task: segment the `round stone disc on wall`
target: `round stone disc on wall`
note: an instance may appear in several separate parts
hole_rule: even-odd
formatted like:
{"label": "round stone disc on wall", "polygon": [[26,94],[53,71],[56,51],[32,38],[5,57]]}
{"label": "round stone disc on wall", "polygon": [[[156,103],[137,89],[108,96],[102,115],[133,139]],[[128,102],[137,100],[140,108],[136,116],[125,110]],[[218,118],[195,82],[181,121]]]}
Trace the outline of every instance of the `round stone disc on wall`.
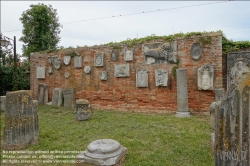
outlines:
{"label": "round stone disc on wall", "polygon": [[202,48],[200,44],[201,43],[194,43],[191,48],[191,49],[190,53],[193,59],[198,60],[200,57],[202,52]]}

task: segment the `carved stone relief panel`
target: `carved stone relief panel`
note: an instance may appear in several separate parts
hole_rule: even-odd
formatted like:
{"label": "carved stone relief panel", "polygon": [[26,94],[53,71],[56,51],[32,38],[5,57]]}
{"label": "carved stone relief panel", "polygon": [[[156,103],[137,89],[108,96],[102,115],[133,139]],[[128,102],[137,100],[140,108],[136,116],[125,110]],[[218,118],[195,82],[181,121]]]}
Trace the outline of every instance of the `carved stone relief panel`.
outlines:
{"label": "carved stone relief panel", "polygon": [[155,70],[155,80],[156,86],[167,86],[168,77],[168,73],[167,70],[158,69],[160,70]]}
{"label": "carved stone relief panel", "polygon": [[102,80],[107,80],[107,71],[100,71],[99,76],[101,81]]}
{"label": "carved stone relief panel", "polygon": [[112,61],[117,61],[118,58],[117,51],[116,51],[113,49],[111,53],[111,57]]}
{"label": "carved stone relief panel", "polygon": [[60,67],[60,62],[61,64],[59,57],[57,56],[52,56],[52,63],[55,68],[55,69],[59,69]]}
{"label": "carved stone relief panel", "polygon": [[114,73],[115,77],[129,77],[130,75],[129,64],[115,64],[114,66],[115,70],[114,68]]}
{"label": "carved stone relief panel", "polygon": [[84,67],[84,71],[86,74],[90,73],[91,69],[91,67],[90,66],[86,66]]}
{"label": "carved stone relief panel", "polygon": [[197,73],[198,75],[198,89],[201,90],[211,90],[213,89],[213,85],[214,71],[213,67],[209,64],[205,64],[199,68]]}
{"label": "carved stone relief panel", "polygon": [[139,87],[148,87],[148,74],[147,70],[143,69],[139,69],[137,70],[136,79],[136,86]]}
{"label": "carved stone relief panel", "polygon": [[37,78],[40,79],[44,79],[45,77],[45,66],[41,66],[43,67],[37,67]]}
{"label": "carved stone relief panel", "polygon": [[228,88],[230,84],[234,82],[235,79],[243,73],[249,71],[250,61],[250,52],[230,52],[232,53],[228,53],[227,58],[227,86]]}
{"label": "carved stone relief panel", "polygon": [[69,72],[65,72],[64,76],[65,76],[66,79],[69,78],[70,74]]}
{"label": "carved stone relief panel", "polygon": [[69,56],[65,55],[64,58],[64,63],[65,65],[69,65],[71,60],[71,56]]}
{"label": "carved stone relief panel", "polygon": [[164,43],[160,42],[156,43],[143,44],[142,47],[144,54],[146,64],[152,64],[157,63],[155,64],[162,63],[177,63],[177,41],[172,41],[174,42],[168,42]]}
{"label": "carved stone relief panel", "polygon": [[127,61],[132,61],[133,59],[133,50],[132,49],[128,49],[126,50],[125,51],[124,56],[124,60]]}
{"label": "carved stone relief panel", "polygon": [[99,66],[104,66],[104,54],[100,53],[96,54],[95,53],[94,60],[94,66],[98,67]]}
{"label": "carved stone relief panel", "polygon": [[51,66],[49,66],[48,69],[48,73],[51,74],[53,73],[53,71]]}
{"label": "carved stone relief panel", "polygon": [[74,59],[74,67],[77,68],[82,68],[82,56],[75,56]]}
{"label": "carved stone relief panel", "polygon": [[193,59],[198,60],[200,57],[202,53],[202,48],[200,44],[201,43],[194,43],[191,48],[191,49],[190,53]]}
{"label": "carved stone relief panel", "polygon": [[52,57],[51,56],[47,56],[47,60],[49,64],[52,64]]}

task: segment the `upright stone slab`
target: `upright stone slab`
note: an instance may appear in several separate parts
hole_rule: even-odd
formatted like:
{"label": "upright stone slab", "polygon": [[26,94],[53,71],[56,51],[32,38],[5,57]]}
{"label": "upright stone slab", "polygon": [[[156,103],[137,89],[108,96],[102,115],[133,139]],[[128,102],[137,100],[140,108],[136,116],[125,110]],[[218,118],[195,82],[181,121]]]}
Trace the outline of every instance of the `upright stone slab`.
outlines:
{"label": "upright stone slab", "polygon": [[215,166],[250,166],[249,158],[250,160],[250,155],[249,151],[250,147],[249,141],[250,133],[249,134],[250,126],[250,80],[250,72],[246,73],[243,73],[230,85],[226,95],[221,102],[215,109],[215,149],[214,153],[215,161]]}
{"label": "upright stone slab", "polygon": [[38,87],[38,103],[40,104],[44,104],[48,103],[48,97],[49,87],[45,84],[39,84]]}
{"label": "upright stone slab", "polygon": [[186,68],[180,68],[176,70],[177,80],[177,107],[178,109],[176,115],[178,117],[190,117],[190,114],[188,106],[188,98],[187,83]]}
{"label": "upright stone slab", "polygon": [[75,93],[74,88],[70,88],[72,89],[67,89],[63,90],[63,97],[64,103],[64,107],[70,108],[74,108],[75,106]]}
{"label": "upright stone slab", "polygon": [[127,148],[122,146],[118,141],[111,139],[99,139],[101,140],[96,140],[90,143],[87,148],[84,152],[79,154],[76,158],[76,162],[80,165],[91,166],[122,166],[124,165],[125,155],[128,153]]}
{"label": "upright stone slab", "polygon": [[37,106],[38,102],[34,102],[32,98],[32,92],[29,90],[19,90],[21,91],[16,91],[7,93],[6,96],[6,111],[4,123],[3,140],[2,147],[6,150],[17,150],[23,148],[25,148],[28,144],[35,143],[38,141],[38,123]]}
{"label": "upright stone slab", "polygon": [[0,96],[0,113],[2,111],[6,111],[6,96]]}
{"label": "upright stone slab", "polygon": [[62,89],[60,88],[55,88],[53,89],[52,100],[52,105],[60,107],[61,106],[62,106],[63,97],[62,94]]}

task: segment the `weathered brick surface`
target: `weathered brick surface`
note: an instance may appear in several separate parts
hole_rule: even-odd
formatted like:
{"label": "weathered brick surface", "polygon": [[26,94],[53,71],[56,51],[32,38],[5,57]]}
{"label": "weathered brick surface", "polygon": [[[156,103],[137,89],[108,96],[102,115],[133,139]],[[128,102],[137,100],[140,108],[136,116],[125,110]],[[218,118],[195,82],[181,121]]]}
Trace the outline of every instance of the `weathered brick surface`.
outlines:
{"label": "weathered brick surface", "polygon": [[[176,64],[145,64],[145,62],[141,44],[134,45],[134,60],[130,62],[125,62],[124,59],[124,53],[126,49],[126,45],[122,47],[119,52],[118,60],[113,62],[110,55],[112,51],[112,47],[101,46],[85,47],[73,49],[61,50],[57,52],[47,53],[33,53],[31,56],[31,76],[30,81],[34,99],[36,99],[38,95],[38,84],[43,83],[49,85],[49,101],[52,101],[52,90],[59,87],[64,89],[69,88],[75,88],[76,95],[76,99],[81,98],[88,100],[94,109],[112,110],[127,111],[146,112],[148,113],[155,112],[163,113],[171,111],[176,111],[177,107],[176,90],[176,81],[172,73],[172,68]],[[199,60],[192,59],[190,52],[193,43],[198,42],[201,36],[196,36],[185,39],[181,38],[177,38],[178,46],[178,58],[180,61],[179,68],[187,68],[188,88],[188,93],[189,109],[196,111],[208,111],[210,103],[214,100],[214,90],[204,91],[198,90],[197,83],[197,71],[199,67],[206,63],[210,63],[215,68],[214,81],[214,88],[218,88],[222,87],[222,35],[219,33],[211,33],[211,44],[201,44],[203,49],[202,54]],[[63,58],[65,54],[74,51],[78,53],[83,57],[83,67],[79,69],[74,68],[74,61],[72,57],[70,65],[66,66],[63,62]],[[156,87],[155,82],[154,70],[158,69],[164,69],[169,72],[168,87]],[[136,70],[140,68],[148,69],[148,79],[149,83],[147,88],[136,88]],[[114,75],[114,64],[123,64],[125,63],[129,63],[130,67],[130,77],[124,78],[116,78]],[[57,71],[53,66],[53,74],[49,74],[47,70],[50,65],[47,61],[47,56],[51,56],[54,55],[58,55],[61,59],[61,68]],[[104,53],[105,67],[94,67],[94,53]],[[36,79],[36,66],[40,66],[46,66],[46,79]],[[99,78],[99,72],[104,70],[108,71],[108,77],[107,81],[101,81]],[[83,70],[85,65],[90,65],[92,69],[90,74],[85,74]],[[66,79],[63,74],[67,71],[70,73],[70,77]]]}

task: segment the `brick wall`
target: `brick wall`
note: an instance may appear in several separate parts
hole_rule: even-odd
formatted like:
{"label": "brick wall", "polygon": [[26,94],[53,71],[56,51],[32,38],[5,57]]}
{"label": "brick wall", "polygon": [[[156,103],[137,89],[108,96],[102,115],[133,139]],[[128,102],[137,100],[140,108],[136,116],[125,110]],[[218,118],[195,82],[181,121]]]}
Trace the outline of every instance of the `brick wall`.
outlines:
{"label": "brick wall", "polygon": [[[172,74],[172,68],[176,64],[145,64],[145,62],[141,43],[133,46],[134,50],[134,60],[129,62],[124,61],[124,53],[127,47],[125,45],[120,49],[117,62],[113,62],[110,55],[113,48],[105,46],[99,46],[85,47],[73,49],[62,50],[50,53],[41,52],[37,53],[32,53],[30,58],[31,66],[31,78],[30,76],[31,89],[33,92],[33,96],[36,100],[38,96],[38,84],[43,83],[50,86],[49,93],[49,101],[52,101],[52,92],[53,88],[75,88],[76,94],[76,99],[81,98],[89,100],[93,108],[97,109],[108,110],[130,111],[141,112],[168,112],[177,110],[176,80]],[[180,61],[179,68],[187,68],[188,96],[189,108],[194,111],[208,111],[211,103],[214,99],[214,90],[202,91],[197,88],[197,69],[206,63],[210,63],[214,68],[214,88],[218,88],[222,87],[222,33],[212,33],[199,36],[193,36],[185,39],[181,38],[177,38],[178,47],[177,56]],[[209,35],[211,38],[211,43],[207,44],[201,42],[202,48],[202,54],[198,61],[191,58],[190,51],[193,43],[197,42]],[[63,60],[64,55],[73,51],[79,54],[83,57],[83,67],[79,69],[74,68],[74,59],[72,58],[69,66],[64,65]],[[154,71],[158,69],[166,69],[168,72],[168,87],[157,87],[155,84],[155,80]],[[147,88],[136,88],[136,70],[142,68],[148,70],[148,79],[149,83]],[[130,67],[130,77],[124,78],[116,78],[114,75],[114,64],[123,64],[125,63],[129,63]],[[46,56],[53,56],[58,55],[61,60],[61,67],[57,71],[53,66],[53,74],[49,74],[47,69],[50,65],[47,60]],[[94,67],[94,53],[104,53],[105,67]],[[46,66],[46,79],[36,79],[36,66]],[[99,78],[99,72],[104,70],[108,71],[108,77],[107,81],[101,81]],[[83,70],[85,65],[90,65],[92,69],[90,74],[86,74]],[[67,80],[64,75],[67,70],[70,74],[70,76]],[[156,41],[151,41],[152,43]]]}

